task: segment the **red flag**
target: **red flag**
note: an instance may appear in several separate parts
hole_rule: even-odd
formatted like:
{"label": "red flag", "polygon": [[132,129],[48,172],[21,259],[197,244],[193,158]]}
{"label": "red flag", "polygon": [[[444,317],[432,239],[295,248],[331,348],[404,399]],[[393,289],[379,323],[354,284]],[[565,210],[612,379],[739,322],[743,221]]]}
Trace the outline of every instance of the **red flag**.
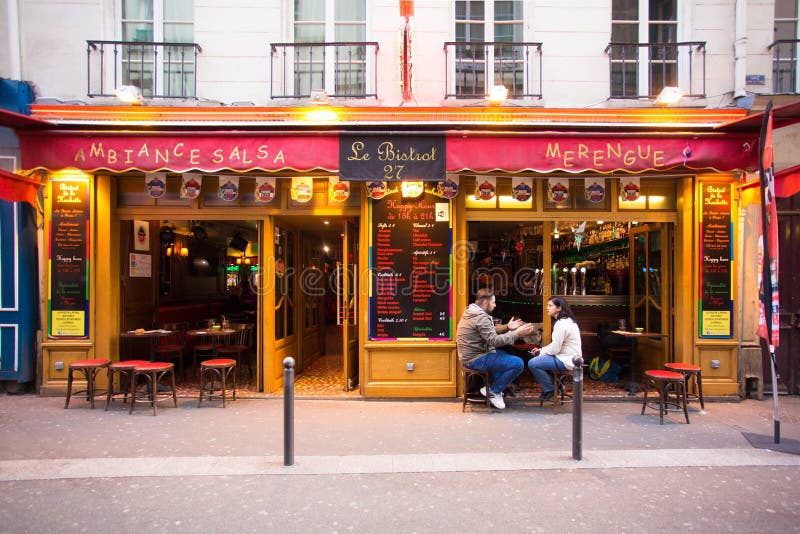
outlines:
{"label": "red flag", "polygon": [[10,202],[27,202],[35,208],[37,201],[38,191],[41,184],[39,178],[29,178],[0,169],[0,199]]}
{"label": "red flag", "polygon": [[779,304],[778,281],[778,228],[773,159],[773,138],[772,102],[770,101],[765,109],[759,147],[759,160],[762,203],[760,233],[758,247],[758,273],[760,296],[758,335],[766,340],[772,352],[779,344]]}

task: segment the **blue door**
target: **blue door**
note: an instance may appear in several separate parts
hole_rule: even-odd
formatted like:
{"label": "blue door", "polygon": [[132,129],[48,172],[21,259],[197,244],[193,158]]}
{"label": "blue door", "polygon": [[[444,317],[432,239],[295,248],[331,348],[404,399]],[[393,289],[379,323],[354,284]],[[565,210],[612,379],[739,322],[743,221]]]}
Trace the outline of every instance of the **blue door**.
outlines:
{"label": "blue door", "polygon": [[15,203],[0,201],[0,380],[22,383],[35,381],[36,363],[36,349],[35,336],[39,327],[38,262],[35,212],[33,207],[23,202]]}

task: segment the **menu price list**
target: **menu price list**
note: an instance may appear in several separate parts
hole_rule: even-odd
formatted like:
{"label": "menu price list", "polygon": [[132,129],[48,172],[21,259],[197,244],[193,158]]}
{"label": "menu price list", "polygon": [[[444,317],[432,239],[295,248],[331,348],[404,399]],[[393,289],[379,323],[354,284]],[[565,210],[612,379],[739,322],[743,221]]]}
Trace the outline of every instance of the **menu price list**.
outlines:
{"label": "menu price list", "polygon": [[392,195],[372,203],[373,239],[372,243],[373,289],[371,301],[371,339],[421,338],[450,339],[450,254],[452,234],[448,220],[436,220],[438,198],[430,193],[419,199],[401,200]]}
{"label": "menu price list", "polygon": [[702,223],[701,242],[702,246],[701,263],[701,314],[700,335],[711,337],[729,337],[732,333],[731,243],[732,238],[731,219],[731,190],[729,184],[713,183],[705,183],[702,190]]}
{"label": "menu price list", "polygon": [[52,336],[86,336],[87,282],[87,232],[88,204],[87,199],[88,183],[84,181],[53,181],[50,259],[51,266],[50,287],[50,330]]}

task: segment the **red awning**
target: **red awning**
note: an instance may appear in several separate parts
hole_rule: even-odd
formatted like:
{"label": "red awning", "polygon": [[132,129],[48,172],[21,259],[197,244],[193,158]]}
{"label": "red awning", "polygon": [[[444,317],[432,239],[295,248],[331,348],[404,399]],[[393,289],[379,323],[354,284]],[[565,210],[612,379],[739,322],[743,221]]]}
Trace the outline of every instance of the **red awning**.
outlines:
{"label": "red awning", "polygon": [[513,136],[450,133],[447,139],[447,171],[452,172],[519,172],[524,171],[577,173],[586,171],[639,173],[649,171],[662,171],[678,167],[696,170],[712,169],[719,171],[752,170],[758,167],[757,153],[758,141],[757,134],[693,135],[644,135],[607,134],[601,135],[549,133]]}
{"label": "red awning", "polygon": [[[792,125],[800,122],[800,102],[796,102],[772,108],[773,118],[773,128],[776,129]],[[760,131],[763,120],[764,112],[759,112],[748,116],[725,123],[715,127],[715,130],[724,131],[741,131],[745,130],[756,131]]]}
{"label": "red awning", "polygon": [[27,177],[0,170],[0,199],[10,202],[27,202],[35,207],[37,202],[38,189],[42,184],[38,177]]}
{"label": "red awning", "polygon": [[185,132],[168,132],[161,134],[120,134],[114,135],[79,132],[37,132],[19,131],[19,138],[23,169],[41,168],[48,169],[76,168],[88,172],[104,170],[118,172],[135,170],[148,172],[157,171],[183,172],[187,171],[216,172],[225,170],[240,171],[275,171],[288,170],[305,172],[314,170],[335,171],[338,167],[339,145],[337,133],[278,134],[260,135],[220,132],[194,134]]}
{"label": "red awning", "polygon": [[6,127],[18,130],[29,129],[37,129],[52,128],[56,124],[46,121],[0,108],[0,127]]}
{"label": "red awning", "polygon": [[775,175],[775,195],[778,197],[788,197],[792,196],[800,191],[800,165],[799,165],[779,171]]}
{"label": "red awning", "polygon": [[[75,168],[88,172],[105,170],[110,172],[139,171],[205,172],[234,171],[315,171],[336,172],[339,168],[339,132],[302,132],[257,134],[250,132],[169,132],[140,135],[129,133],[107,134],[61,131],[18,131],[24,169],[50,169]],[[730,134],[612,133],[543,132],[535,134],[519,134],[504,132],[449,132],[446,138],[446,172],[561,172],[576,173],[590,171],[605,173],[620,172],[637,173],[675,169],[731,171],[757,169],[757,133]]]}

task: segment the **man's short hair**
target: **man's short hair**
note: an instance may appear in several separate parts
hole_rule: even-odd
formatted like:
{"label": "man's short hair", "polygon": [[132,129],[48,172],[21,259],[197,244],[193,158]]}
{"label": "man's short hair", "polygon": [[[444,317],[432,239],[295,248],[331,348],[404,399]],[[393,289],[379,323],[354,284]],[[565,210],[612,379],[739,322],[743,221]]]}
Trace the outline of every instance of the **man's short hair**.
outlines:
{"label": "man's short hair", "polygon": [[491,288],[480,288],[477,292],[475,298],[475,302],[478,303],[485,301],[491,300],[495,295]]}

